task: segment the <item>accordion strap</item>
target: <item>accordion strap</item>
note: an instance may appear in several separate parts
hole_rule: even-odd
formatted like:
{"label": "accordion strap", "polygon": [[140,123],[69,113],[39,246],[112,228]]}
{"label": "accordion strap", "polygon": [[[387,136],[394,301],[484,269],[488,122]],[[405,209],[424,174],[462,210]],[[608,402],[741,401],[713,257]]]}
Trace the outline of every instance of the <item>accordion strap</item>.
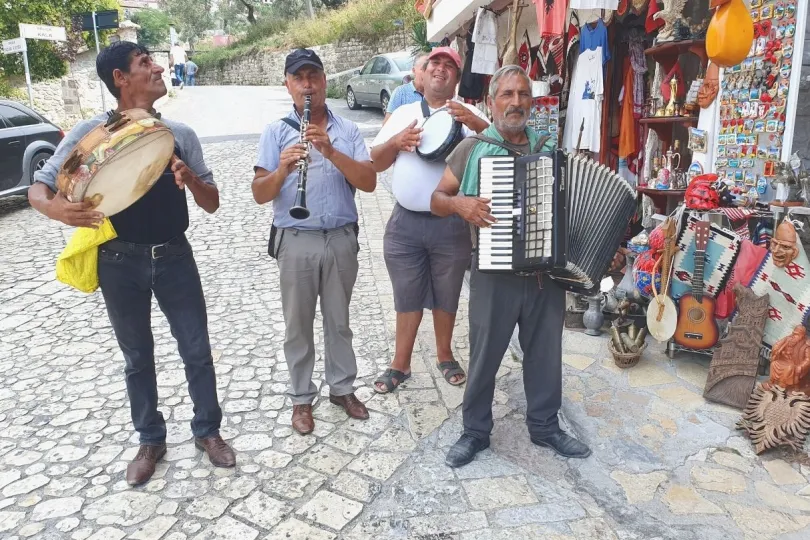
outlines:
{"label": "accordion strap", "polygon": [[[504,149],[510,153],[519,156],[523,156],[524,154],[513,147],[489,137],[481,134],[472,135],[473,138],[485,143],[494,145]],[[543,147],[546,141],[550,139],[550,135],[545,135],[540,137],[535,147],[530,151],[536,152]]]}

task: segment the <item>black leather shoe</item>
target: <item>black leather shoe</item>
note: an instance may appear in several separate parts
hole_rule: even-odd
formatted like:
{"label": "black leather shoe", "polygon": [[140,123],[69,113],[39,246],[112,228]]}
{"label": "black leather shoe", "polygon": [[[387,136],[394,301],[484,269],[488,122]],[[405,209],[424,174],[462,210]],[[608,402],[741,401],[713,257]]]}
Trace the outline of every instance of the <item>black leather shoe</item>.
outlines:
{"label": "black leather shoe", "polygon": [[530,438],[532,443],[536,445],[550,448],[560,455],[567,458],[587,458],[592,453],[588,446],[572,437],[560,430],[552,434],[543,436],[538,436],[532,435]]}
{"label": "black leather shoe", "polygon": [[468,434],[463,434],[460,438],[450,449],[447,454],[445,463],[450,467],[460,467],[473,461],[477,453],[489,447],[490,443],[489,438],[485,440],[480,439]]}

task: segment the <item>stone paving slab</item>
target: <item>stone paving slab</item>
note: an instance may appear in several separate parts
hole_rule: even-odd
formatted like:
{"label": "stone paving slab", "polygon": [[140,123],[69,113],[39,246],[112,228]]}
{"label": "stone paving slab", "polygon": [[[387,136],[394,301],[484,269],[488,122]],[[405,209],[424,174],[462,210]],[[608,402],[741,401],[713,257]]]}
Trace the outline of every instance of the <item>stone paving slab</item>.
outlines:
{"label": "stone paving slab", "polygon": [[[391,395],[376,395],[370,385],[392,355],[395,319],[392,292],[382,254],[382,234],[393,204],[385,174],[374,194],[358,194],[361,222],[360,270],[351,310],[360,374],[358,395],[373,412],[369,422],[354,421],[324,399],[315,406],[315,436],[300,437],[290,429],[291,404],[284,396],[288,376],[282,350],[283,330],[277,268],[265,255],[271,208],[255,206],[249,192],[256,142],[207,143],[204,149],[222,189],[222,209],[211,217],[192,207],[190,232],[207,299],[220,398],[225,412],[222,433],[239,451],[236,469],[215,469],[193,446],[188,425],[192,412],[180,358],[161,312],[153,310],[160,405],[169,427],[169,450],[151,482],[133,490],[124,481],[125,466],[136,450],[123,378],[122,360],[99,295],[82,295],[53,281],[53,263],[70,232],[46,221],[19,199],[0,200],[0,230],[5,240],[0,261],[0,535],[4,538],[68,538],[72,540],[133,538],[196,539],[457,539],[632,539],[810,538],[810,469],[772,453],[759,457],[734,428],[739,412],[704,402],[700,395],[708,362],[680,357],[670,362],[653,343],[637,368],[619,370],[607,355],[605,340],[567,331],[564,337],[564,424],[593,447],[593,457],[582,461],[561,459],[531,444],[526,433],[519,350],[508,351],[499,374],[492,446],[467,467],[452,471],[443,464],[445,452],[462,431],[459,406],[464,389],[450,388],[436,368],[431,316],[426,314],[414,352],[414,376]],[[455,356],[467,367],[467,296],[464,290],[454,341]],[[323,377],[323,360],[316,364],[316,378]]]}

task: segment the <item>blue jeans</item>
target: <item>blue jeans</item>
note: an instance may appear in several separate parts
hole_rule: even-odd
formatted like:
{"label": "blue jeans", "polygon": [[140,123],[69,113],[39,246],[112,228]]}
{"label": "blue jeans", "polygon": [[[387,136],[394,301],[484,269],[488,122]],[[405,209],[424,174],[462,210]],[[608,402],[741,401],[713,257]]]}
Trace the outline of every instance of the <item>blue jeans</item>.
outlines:
{"label": "blue jeans", "polygon": [[175,74],[179,82],[184,82],[184,72],[185,64],[177,64],[174,66],[175,72]]}
{"label": "blue jeans", "polygon": [[112,241],[100,246],[98,267],[99,281],[110,321],[125,359],[125,374],[133,424],[140,436],[141,444],[157,445],[165,443],[166,435],[165,419],[158,409],[158,397],[151,318],[151,300],[153,292],[163,313],[166,317],[184,363],[189,392],[194,405],[194,415],[190,428],[195,437],[203,438],[218,435],[222,414],[218,401],[215,375],[207,325],[207,313],[200,278],[190,245],[183,235],[154,250],[155,258],[147,246]]}
{"label": "blue jeans", "polygon": [[196,74],[190,74],[188,75],[187,76],[187,85],[190,86],[195,86],[195,82]]}

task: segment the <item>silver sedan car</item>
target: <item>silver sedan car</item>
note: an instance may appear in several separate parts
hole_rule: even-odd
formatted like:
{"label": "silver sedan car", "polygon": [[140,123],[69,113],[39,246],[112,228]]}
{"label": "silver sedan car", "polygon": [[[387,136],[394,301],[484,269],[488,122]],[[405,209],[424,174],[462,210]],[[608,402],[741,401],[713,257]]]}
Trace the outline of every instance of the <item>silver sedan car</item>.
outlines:
{"label": "silver sedan car", "polygon": [[413,76],[412,71],[414,59],[410,52],[401,52],[377,55],[371,58],[362,69],[359,74],[350,79],[347,84],[346,94],[347,106],[354,111],[362,106],[381,108],[384,113],[387,108],[389,100],[395,88],[401,85],[411,82]]}

